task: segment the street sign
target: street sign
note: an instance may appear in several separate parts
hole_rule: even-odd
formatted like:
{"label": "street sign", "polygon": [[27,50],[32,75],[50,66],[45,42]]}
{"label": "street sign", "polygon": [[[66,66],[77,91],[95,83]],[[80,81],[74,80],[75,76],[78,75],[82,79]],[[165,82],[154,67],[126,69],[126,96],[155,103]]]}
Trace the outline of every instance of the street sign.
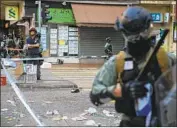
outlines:
{"label": "street sign", "polygon": [[72,9],[58,8],[49,8],[50,14],[51,17],[52,15],[52,19],[47,22],[51,23],[62,23],[75,24],[75,19],[73,14]]}
{"label": "street sign", "polygon": [[169,13],[165,13],[164,16],[164,22],[167,23],[169,22],[170,14]]}
{"label": "street sign", "polygon": [[154,23],[162,23],[163,21],[162,13],[151,13],[151,16]]}
{"label": "street sign", "polygon": [[13,6],[6,6],[5,9],[5,20],[18,20],[19,16],[18,13],[19,15],[18,8],[19,7]]}

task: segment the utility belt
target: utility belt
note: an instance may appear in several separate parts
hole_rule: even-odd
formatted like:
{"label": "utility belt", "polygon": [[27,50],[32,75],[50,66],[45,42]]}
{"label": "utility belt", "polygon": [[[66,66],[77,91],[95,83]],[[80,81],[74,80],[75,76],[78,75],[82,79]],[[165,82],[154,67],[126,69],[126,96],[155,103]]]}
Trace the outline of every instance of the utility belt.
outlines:
{"label": "utility belt", "polygon": [[[136,114],[134,106],[134,101],[133,99],[121,97],[122,98],[117,98],[115,104],[115,108],[117,112],[126,114],[127,116],[134,117],[136,116]],[[125,58],[125,64],[127,60],[128,61],[133,63],[130,64],[130,62],[128,66],[132,66],[132,68],[126,67],[126,63],[124,66],[124,69],[120,76],[121,78],[122,85],[121,86],[123,86],[123,84],[127,82],[135,79],[139,72],[138,67],[138,66],[135,61],[134,62],[132,58]]]}

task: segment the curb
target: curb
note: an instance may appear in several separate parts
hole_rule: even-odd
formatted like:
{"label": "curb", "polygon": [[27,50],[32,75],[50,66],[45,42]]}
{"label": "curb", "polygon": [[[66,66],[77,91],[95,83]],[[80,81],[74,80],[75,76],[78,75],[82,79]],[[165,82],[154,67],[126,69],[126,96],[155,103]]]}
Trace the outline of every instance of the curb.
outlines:
{"label": "curb", "polygon": [[78,86],[76,84],[72,83],[68,84],[64,83],[59,83],[62,81],[56,81],[56,83],[49,83],[53,81],[41,81],[43,82],[35,83],[17,83],[18,87],[23,88],[39,88],[43,89],[41,88],[46,89],[61,88],[78,88]]}
{"label": "curb", "polygon": [[58,89],[62,88],[67,89],[73,88],[73,85],[66,85],[68,86],[64,85],[50,86],[40,86],[36,84],[37,85],[32,85],[32,86],[29,84],[22,84],[24,85],[19,85],[20,88],[32,88],[45,89],[57,89],[58,87]]}

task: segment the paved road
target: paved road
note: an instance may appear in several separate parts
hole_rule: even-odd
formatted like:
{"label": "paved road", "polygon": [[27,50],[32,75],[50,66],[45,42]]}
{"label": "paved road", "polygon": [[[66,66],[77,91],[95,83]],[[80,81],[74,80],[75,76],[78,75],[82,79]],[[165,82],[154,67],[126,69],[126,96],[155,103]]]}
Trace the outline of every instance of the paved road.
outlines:
{"label": "paved road", "polygon": [[99,67],[90,67],[78,68],[80,67],[66,68],[67,67],[63,68],[58,66],[53,66],[53,68],[49,70],[56,78],[61,79],[67,80],[71,81],[77,85],[78,87],[87,89],[91,88],[93,80],[99,69]]}
{"label": "paved road", "polygon": [[[76,67],[73,68],[69,67],[65,67],[55,66],[50,69],[42,69],[42,80],[46,86],[51,86],[52,82],[51,80],[60,80],[55,82],[56,86],[62,85],[67,86],[68,84],[75,83],[78,87],[82,88],[80,93],[71,93],[71,88],[33,88],[33,91],[29,88],[21,88],[23,94],[26,99],[31,107],[35,112],[42,122],[47,126],[85,126],[86,121],[90,120],[94,120],[97,125],[99,123],[103,126],[118,126],[120,119],[120,114],[115,113],[114,107],[114,103],[111,102],[98,108],[92,105],[89,99],[89,94],[93,79],[96,74],[98,70],[98,67],[94,68],[92,67],[82,67],[84,68]],[[17,125],[28,126],[36,126],[36,123],[18,99],[12,88],[8,85],[9,86],[1,87],[1,126],[13,126]],[[89,107],[95,107],[98,112],[93,115],[89,115],[83,116],[88,119],[81,121],[75,121],[71,118],[77,117],[81,114],[85,112]],[[108,117],[101,111],[106,110],[114,113],[114,117]],[[52,111],[57,110],[60,114],[51,116],[46,114],[47,111]],[[13,106],[11,103],[7,102],[8,100],[15,101],[16,106]],[[61,119],[61,116],[67,116],[68,119],[62,120],[58,120]],[[57,116],[58,121],[54,120]]]}
{"label": "paved road", "polygon": [[[23,91],[24,96],[30,105],[42,122],[44,122],[46,126],[85,126],[86,121],[90,120],[94,120],[96,124],[101,123],[102,126],[118,126],[118,124],[120,120],[120,114],[115,113],[114,116],[116,117],[108,117],[102,113],[103,110],[107,110],[111,112],[115,112],[114,108],[114,104],[113,102],[109,102],[109,103],[98,108],[97,108],[90,103],[89,98],[89,91],[91,91],[87,89],[83,90],[82,89],[80,93],[70,93],[70,89],[39,89],[35,88],[34,90],[30,90],[29,88],[22,88],[22,93]],[[16,96],[16,95],[9,85],[4,87],[1,87],[1,126],[14,126],[18,124],[18,125],[25,126],[36,126],[36,123],[28,113]],[[89,107],[93,107],[96,108],[97,112],[96,114],[83,116],[87,118],[88,119],[81,121],[76,121],[72,120],[72,118],[77,117],[81,114],[85,112]],[[46,114],[47,111],[54,111],[52,110],[57,110],[60,114],[51,116]],[[68,119],[63,120],[53,121],[54,117],[58,117],[61,116],[67,116]],[[15,101],[15,105],[14,107],[11,103],[7,102],[8,100],[13,101]],[[2,110],[7,108],[9,110],[3,111]]]}

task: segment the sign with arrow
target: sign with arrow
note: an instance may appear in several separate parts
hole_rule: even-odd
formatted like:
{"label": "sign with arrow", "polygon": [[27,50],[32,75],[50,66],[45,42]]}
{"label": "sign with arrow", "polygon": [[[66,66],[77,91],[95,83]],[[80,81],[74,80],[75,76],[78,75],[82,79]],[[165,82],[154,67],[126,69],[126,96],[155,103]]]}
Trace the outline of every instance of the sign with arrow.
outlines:
{"label": "sign with arrow", "polygon": [[19,7],[13,6],[6,6],[5,9],[5,20],[18,20],[19,15],[18,8]]}

